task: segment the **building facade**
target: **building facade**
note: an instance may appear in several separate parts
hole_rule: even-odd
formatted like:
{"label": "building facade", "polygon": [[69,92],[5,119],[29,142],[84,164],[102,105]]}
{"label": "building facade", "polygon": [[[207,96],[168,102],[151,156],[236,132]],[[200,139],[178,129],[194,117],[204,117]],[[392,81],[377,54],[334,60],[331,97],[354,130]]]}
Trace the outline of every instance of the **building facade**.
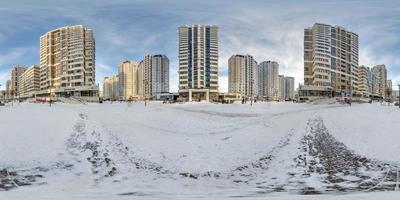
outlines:
{"label": "building facade", "polygon": [[13,96],[14,99],[21,97],[20,96],[19,86],[20,78],[22,75],[27,69],[28,68],[19,65],[12,67],[11,76],[11,86],[10,95]]}
{"label": "building facade", "polygon": [[382,65],[377,65],[372,68],[372,72],[376,78],[377,80],[377,87],[376,91],[379,97],[386,98],[387,94],[386,96],[387,77],[387,71],[385,65],[381,64]]}
{"label": "building facade", "polygon": [[279,65],[277,62],[273,61],[263,61],[265,62],[261,62],[258,66],[258,96],[261,98],[269,100],[279,100],[279,82],[278,78],[279,72]]}
{"label": "building facade", "polygon": [[141,97],[150,98],[155,98],[158,94],[165,93],[169,93],[169,60],[167,56],[163,55],[146,55],[139,65],[138,76],[138,92]]}
{"label": "building facade", "polygon": [[134,61],[125,61],[121,63],[120,63],[119,67],[118,80],[118,84],[119,90],[118,94],[120,100],[127,100],[131,99],[138,98],[138,64]]}
{"label": "building facade", "polygon": [[295,98],[295,81],[294,77],[285,77],[285,100],[294,100]]}
{"label": "building facade", "polygon": [[80,25],[75,26],[68,26],[52,30],[40,37],[40,90],[39,95],[44,96],[54,95],[57,96],[98,96],[98,87],[95,82],[95,42],[92,30]]}
{"label": "building facade", "polygon": [[234,55],[229,58],[228,65],[228,92],[232,94],[239,94],[246,97],[251,97],[258,96],[257,71],[257,63],[251,55]]}
{"label": "building facade", "polygon": [[7,80],[6,83],[5,93],[5,97],[7,100],[12,99],[12,85],[11,80]]}
{"label": "building facade", "polygon": [[218,26],[202,25],[183,25],[178,28],[179,30],[179,92],[181,97],[190,101],[195,100],[208,100],[210,96],[213,98],[218,98],[218,61],[219,57],[218,52]]}
{"label": "building facade", "polygon": [[313,86],[318,87],[323,91],[331,91],[332,96],[339,96],[344,95],[348,96],[357,95],[358,87],[357,75],[358,71],[359,50],[358,35],[355,33],[348,31],[344,28],[339,26],[334,26],[316,23],[313,26],[304,30],[304,84],[307,86]]}
{"label": "building facade", "polygon": [[119,96],[119,85],[118,87],[119,81],[119,76],[117,75],[113,75],[113,76],[104,78],[103,89],[103,99],[113,101],[118,100]]}
{"label": "building facade", "polygon": [[23,72],[19,79],[18,85],[19,97],[26,98],[35,97],[37,92],[40,88],[40,70],[39,66],[34,65],[29,68]]}
{"label": "building facade", "polygon": [[278,92],[279,100],[282,101],[286,100],[286,83],[284,75],[278,75]]}
{"label": "building facade", "polygon": [[392,99],[393,95],[392,97],[393,90],[392,85],[392,80],[387,80],[386,83],[387,83],[386,86],[386,96],[387,94],[386,98],[388,99]]}

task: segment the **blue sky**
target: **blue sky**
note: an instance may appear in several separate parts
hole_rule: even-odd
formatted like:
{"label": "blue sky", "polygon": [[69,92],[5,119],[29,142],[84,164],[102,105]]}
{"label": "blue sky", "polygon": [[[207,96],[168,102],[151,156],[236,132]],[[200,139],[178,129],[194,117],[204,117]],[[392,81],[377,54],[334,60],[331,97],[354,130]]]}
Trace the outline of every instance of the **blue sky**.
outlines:
{"label": "blue sky", "polygon": [[177,91],[178,78],[177,73],[178,49],[177,26],[184,24],[211,24],[220,26],[220,91],[227,91],[227,59],[234,54],[251,54],[260,62],[266,60],[277,60],[280,65],[280,74],[296,77],[296,84],[303,82],[303,30],[316,22],[339,25],[359,34],[360,50],[360,64],[371,66],[378,64],[385,64],[389,71],[388,76],[396,85],[400,83],[400,1],[392,0],[383,1],[361,0],[313,1],[309,0],[295,1],[249,0],[243,1],[205,0],[95,0],[0,0],[0,84],[4,85],[9,76],[10,68],[17,64],[26,65],[39,64],[39,37],[48,31],[62,26],[82,24],[94,30],[96,42],[96,81],[102,85],[103,77],[116,73],[119,62],[132,59],[138,62],[147,54],[166,54],[170,59],[170,86],[172,91]]}

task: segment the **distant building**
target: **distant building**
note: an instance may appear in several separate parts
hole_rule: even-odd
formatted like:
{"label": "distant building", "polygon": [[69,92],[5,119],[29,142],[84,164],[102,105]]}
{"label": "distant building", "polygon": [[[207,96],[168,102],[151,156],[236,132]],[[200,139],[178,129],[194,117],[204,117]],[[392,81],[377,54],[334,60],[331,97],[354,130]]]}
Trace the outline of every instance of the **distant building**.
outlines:
{"label": "distant building", "polygon": [[265,62],[261,62],[258,66],[258,95],[260,98],[264,98],[270,100],[278,100],[279,98],[279,82],[278,78],[279,72],[279,65],[277,62],[273,61],[263,61]]}
{"label": "distant building", "polygon": [[12,85],[11,80],[7,80],[6,83],[5,97],[7,100],[12,99]]}
{"label": "distant building", "polygon": [[119,68],[118,81],[119,93],[118,91],[119,99],[122,100],[126,100],[133,99],[138,97],[138,64],[134,61],[125,61],[121,63],[120,62]]}
{"label": "distant building", "polygon": [[151,92],[153,97],[157,95],[158,94],[165,93],[169,93],[169,60],[167,56],[165,55],[154,55],[152,56],[152,60],[151,85]]}
{"label": "distant building", "polygon": [[386,83],[386,96],[387,94],[386,98],[388,99],[391,99],[392,97],[393,90],[392,85],[392,80],[387,80]]}
{"label": "distant building", "polygon": [[14,97],[14,98],[18,98],[20,96],[19,87],[19,83],[21,75],[27,70],[27,69],[28,68],[17,65],[18,66],[14,66],[11,72],[11,86],[10,95]]}
{"label": "distant building", "polygon": [[234,94],[240,94],[247,97],[258,96],[258,87],[257,80],[258,82],[257,69],[257,63],[251,55],[234,55],[229,58],[228,65],[228,89],[229,93]]}
{"label": "distant building", "polygon": [[98,87],[95,81],[95,41],[93,35],[93,31],[81,25],[75,26],[68,26],[52,30],[40,37],[40,91],[37,95],[44,96],[48,96],[50,95],[61,96],[98,97]]}
{"label": "distant building", "polygon": [[294,100],[295,98],[295,81],[294,77],[285,77],[285,100]]}
{"label": "distant building", "polygon": [[357,76],[358,70],[359,48],[358,36],[356,33],[349,31],[342,27],[316,23],[313,26],[304,30],[304,84],[307,86],[315,86],[307,89],[318,89],[312,94],[317,94],[321,91],[325,91],[324,94],[331,92],[331,96],[336,96],[347,95],[345,96],[357,95],[358,85]]}
{"label": "distant building", "polygon": [[118,83],[119,85],[119,80],[118,75],[114,75],[114,76],[104,78],[103,89],[103,99],[115,101],[116,100],[118,100],[119,96],[119,88]]}
{"label": "distant building", "polygon": [[23,72],[19,79],[18,85],[19,97],[26,98],[35,97],[40,88],[40,71],[39,66],[34,65],[29,68]]}
{"label": "distant building", "polygon": [[387,77],[387,71],[385,65],[381,64],[382,65],[377,65],[372,68],[372,73],[376,76],[377,80],[377,84],[378,88],[377,91],[379,96],[385,99],[387,95],[386,95]]}
{"label": "distant building", "polygon": [[156,98],[157,94],[164,93],[169,93],[169,60],[167,56],[163,55],[146,55],[139,65],[138,70],[138,93],[141,97],[152,98]]}
{"label": "distant building", "polygon": [[278,83],[279,87],[278,85],[279,100],[282,101],[286,100],[286,83],[284,75],[278,75]]}
{"label": "distant building", "polygon": [[218,97],[218,40],[218,26],[202,25],[183,25],[178,28],[179,30],[179,93],[181,97],[189,101],[196,100],[202,100],[217,99]]}

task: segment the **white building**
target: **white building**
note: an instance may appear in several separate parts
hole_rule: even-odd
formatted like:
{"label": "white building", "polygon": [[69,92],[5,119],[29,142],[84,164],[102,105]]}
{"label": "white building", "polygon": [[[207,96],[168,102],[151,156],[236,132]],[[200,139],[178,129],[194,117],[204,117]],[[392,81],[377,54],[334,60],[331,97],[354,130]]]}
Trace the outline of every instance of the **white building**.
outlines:
{"label": "white building", "polygon": [[278,78],[279,72],[279,65],[277,62],[273,61],[263,61],[265,62],[261,62],[258,66],[258,94],[260,98],[264,98],[270,100],[279,100],[279,82]]}
{"label": "white building", "polygon": [[295,98],[295,81],[294,77],[285,77],[285,100],[294,100]]}
{"label": "white building", "polygon": [[286,84],[285,77],[282,75],[278,75],[278,83],[279,87],[278,85],[279,91],[278,89],[279,96],[278,94],[279,98],[280,101],[284,101],[286,98]]}

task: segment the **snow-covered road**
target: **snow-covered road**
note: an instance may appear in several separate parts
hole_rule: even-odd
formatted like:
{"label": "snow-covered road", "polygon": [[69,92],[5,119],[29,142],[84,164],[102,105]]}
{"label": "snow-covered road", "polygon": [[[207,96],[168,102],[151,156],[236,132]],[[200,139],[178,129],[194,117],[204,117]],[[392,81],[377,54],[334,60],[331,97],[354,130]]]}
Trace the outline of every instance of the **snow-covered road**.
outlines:
{"label": "snow-covered road", "polygon": [[[370,104],[348,106],[337,104],[258,103],[253,106],[237,104],[229,105],[203,104],[166,104],[152,103],[146,107],[141,103],[119,103],[105,104],[76,105],[58,104],[52,106],[37,104],[24,104],[0,108],[0,171],[0,199],[74,199],[173,198],[206,198],[211,199],[237,197],[254,198],[304,198],[299,194],[318,194],[322,198],[340,197],[345,199],[371,191],[393,191],[398,181],[397,173],[400,168],[400,109],[393,107]],[[400,192],[388,196],[400,197]],[[389,193],[374,192],[385,196]]]}

